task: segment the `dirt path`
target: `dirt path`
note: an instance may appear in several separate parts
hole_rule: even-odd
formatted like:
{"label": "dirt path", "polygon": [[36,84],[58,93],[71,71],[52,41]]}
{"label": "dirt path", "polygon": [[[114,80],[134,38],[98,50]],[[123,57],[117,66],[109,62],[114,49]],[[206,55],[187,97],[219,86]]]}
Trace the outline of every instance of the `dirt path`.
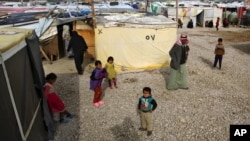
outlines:
{"label": "dirt path", "polygon": [[[149,71],[119,74],[118,77],[118,89],[106,89],[104,98],[105,104],[98,108],[92,107],[93,92],[89,90],[89,79],[90,73],[87,67],[83,76],[79,76],[75,73],[75,69],[73,60],[61,59],[50,65],[44,62],[44,66],[46,73],[53,72],[59,74],[58,79],[57,86],[61,96],[65,101],[69,110],[77,114],[79,116],[65,125],[60,125],[57,132],[56,141],[125,141],[143,141],[147,140],[160,141],[218,141],[229,140],[229,128],[230,124],[250,124],[250,88],[249,84],[250,80],[250,30],[239,28],[220,29],[219,33],[213,29],[195,28],[197,29],[180,29],[178,33],[184,32],[188,34],[191,49],[187,63],[189,90],[168,91],[166,88],[166,83],[168,79],[169,68],[165,68]],[[149,86],[153,89],[152,93],[159,105],[154,114],[154,129],[153,136],[147,138],[144,132],[137,131],[140,125],[139,118],[136,114],[135,109],[138,99],[142,94],[141,90],[145,86]],[[212,68],[214,57],[213,50],[219,36],[225,39],[226,54],[223,58],[222,70]],[[240,37],[241,33],[244,33],[244,38]]]}

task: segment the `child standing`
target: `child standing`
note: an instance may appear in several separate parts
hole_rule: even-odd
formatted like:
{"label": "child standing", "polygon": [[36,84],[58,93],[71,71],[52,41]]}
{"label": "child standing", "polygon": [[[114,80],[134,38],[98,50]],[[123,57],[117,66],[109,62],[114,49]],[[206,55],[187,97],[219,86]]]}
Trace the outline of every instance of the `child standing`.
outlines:
{"label": "child standing", "polygon": [[97,60],[96,62],[95,60],[95,67],[96,67],[92,72],[91,76],[90,77],[91,81],[90,79],[90,89],[94,91],[93,105],[96,107],[98,107],[103,104],[105,103],[101,100],[102,92],[102,86],[101,88],[103,78],[107,77],[107,74],[106,69],[102,68],[102,64],[101,61]]}
{"label": "child standing", "polygon": [[215,54],[215,58],[213,67],[216,67],[217,65],[218,60],[219,62],[219,69],[221,69],[223,54],[224,56],[225,51],[223,43],[223,39],[221,38],[218,39],[218,44],[217,44],[214,52]]}
{"label": "child standing", "polygon": [[152,98],[151,92],[151,88],[149,87],[144,87],[143,90],[143,96],[139,98],[138,109],[138,114],[140,114],[141,118],[141,127],[138,129],[142,131],[147,131],[147,136],[148,136],[152,135],[153,127],[153,117],[152,112],[156,109],[157,105],[156,101]]}
{"label": "child standing", "polygon": [[53,86],[56,81],[57,77],[56,74],[52,73],[51,73],[46,76],[46,84],[44,86],[44,91],[45,97],[47,100],[48,105],[49,109],[53,116],[54,116],[59,113],[60,115],[60,123],[66,123],[69,121],[63,117],[66,115],[67,118],[72,118],[76,116],[72,114],[71,114],[67,111],[63,102],[59,97]]}
{"label": "child standing", "polygon": [[219,29],[219,27],[220,19],[221,18],[217,17],[216,26],[217,32]]}
{"label": "child standing", "polygon": [[108,56],[107,62],[105,66],[106,69],[108,74],[108,77],[109,81],[108,79],[110,89],[112,89],[112,80],[114,84],[115,89],[116,88],[118,88],[116,82],[116,74],[114,66],[114,59],[111,55],[109,58]]}

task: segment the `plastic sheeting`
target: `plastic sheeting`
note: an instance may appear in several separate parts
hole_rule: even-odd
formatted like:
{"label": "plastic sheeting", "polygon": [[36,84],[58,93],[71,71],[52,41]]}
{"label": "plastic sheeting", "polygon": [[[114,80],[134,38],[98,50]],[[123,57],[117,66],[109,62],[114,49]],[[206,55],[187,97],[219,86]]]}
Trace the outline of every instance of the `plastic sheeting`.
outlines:
{"label": "plastic sheeting", "polygon": [[99,24],[95,30],[96,36],[95,35],[96,51],[97,59],[101,60],[104,63],[106,63],[108,57],[113,55],[116,68],[117,71],[136,70],[140,69],[157,68],[169,65],[170,59],[168,52],[175,42],[177,38],[177,27],[162,28],[156,29],[142,28],[114,27],[106,28]]}

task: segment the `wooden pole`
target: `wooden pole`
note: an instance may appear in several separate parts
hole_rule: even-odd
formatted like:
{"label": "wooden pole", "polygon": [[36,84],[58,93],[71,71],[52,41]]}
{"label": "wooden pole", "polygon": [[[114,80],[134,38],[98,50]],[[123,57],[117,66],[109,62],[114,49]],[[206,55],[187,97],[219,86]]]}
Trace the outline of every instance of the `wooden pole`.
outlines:
{"label": "wooden pole", "polygon": [[176,0],[176,22],[178,27],[178,6],[179,8],[178,4],[178,0]]}
{"label": "wooden pole", "polygon": [[94,6],[94,0],[91,0],[91,6],[92,14],[93,24],[93,28],[96,28],[96,20]]}
{"label": "wooden pole", "polygon": [[150,5],[150,0],[147,0],[146,2],[146,6],[145,11],[147,14],[148,10],[147,12],[148,5],[150,7],[149,3]]}
{"label": "wooden pole", "polygon": [[52,64],[52,62],[48,57],[40,45],[40,51],[45,58],[49,63],[50,64]]}

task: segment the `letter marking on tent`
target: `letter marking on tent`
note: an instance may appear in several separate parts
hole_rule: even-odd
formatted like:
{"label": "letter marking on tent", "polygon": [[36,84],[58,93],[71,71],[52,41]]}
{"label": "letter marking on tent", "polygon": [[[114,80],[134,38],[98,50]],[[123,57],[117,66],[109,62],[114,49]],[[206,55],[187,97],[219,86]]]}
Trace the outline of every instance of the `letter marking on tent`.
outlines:
{"label": "letter marking on tent", "polygon": [[98,34],[102,34],[102,29],[98,29]]}

